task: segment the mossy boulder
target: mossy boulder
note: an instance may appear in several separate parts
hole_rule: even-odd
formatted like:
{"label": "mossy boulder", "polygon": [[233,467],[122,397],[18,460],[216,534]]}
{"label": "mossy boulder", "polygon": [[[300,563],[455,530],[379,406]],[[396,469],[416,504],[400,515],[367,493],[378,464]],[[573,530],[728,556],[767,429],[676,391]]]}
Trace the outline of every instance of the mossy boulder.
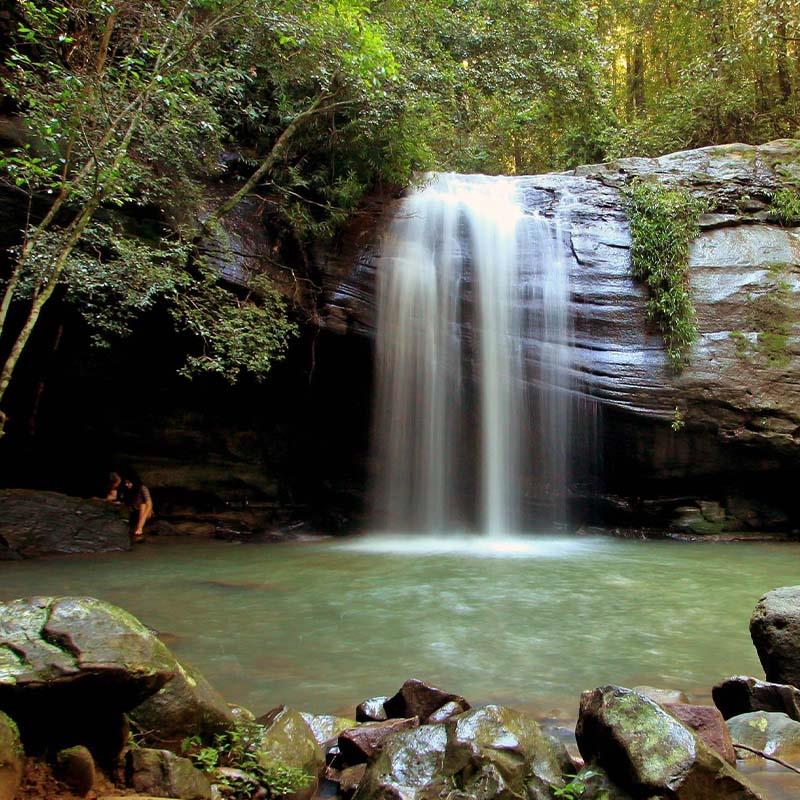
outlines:
{"label": "mossy boulder", "polygon": [[175,658],[150,630],[129,613],[108,603],[91,598],[67,597],[35,597],[0,603],[0,708],[17,721],[26,749],[34,752],[45,749],[58,750],[81,743],[88,746],[97,758],[111,759],[119,753],[128,734],[124,714],[165,685],[176,674]]}
{"label": "mossy boulder", "polygon": [[611,780],[622,789],[640,797],[663,796],[676,800],[759,800],[763,797],[745,778],[708,747],[688,728],[651,700],[629,689],[616,686],[604,686],[582,694],[576,736],[581,754],[588,765],[597,765],[605,770]]}
{"label": "mossy boulder", "polygon": [[18,721],[25,746],[34,752],[45,750],[56,751],[76,745],[86,745],[99,760],[109,763],[119,754],[128,737],[127,713],[145,733],[145,741],[174,745],[190,733],[210,734],[234,723],[232,711],[198,672],[183,667],[157,636],[130,613],[103,601],[84,597],[36,597],[0,603],[0,707]]}
{"label": "mossy boulder", "polygon": [[750,633],[768,682],[787,684],[800,688],[800,585],[774,589],[761,597],[753,612],[750,623]]}
{"label": "mossy boulder", "polygon": [[212,792],[209,780],[201,771],[194,767],[189,759],[180,757],[168,750],[134,748],[127,752],[125,766],[127,784],[140,794],[169,798],[180,798],[180,800],[211,800]]}
{"label": "mossy boulder", "polygon": [[75,793],[82,796],[88,794],[94,786],[96,778],[96,772],[94,760],[90,752],[86,747],[81,745],[64,749],[56,755],[54,770],[55,775],[69,787]]}
{"label": "mossy boulder", "polygon": [[[763,752],[768,755],[780,757],[790,761],[800,759],[800,722],[790,719],[785,713],[759,711],[736,716],[727,721],[731,736],[735,743],[745,745]],[[740,748],[737,753],[740,758],[754,758],[758,756]]]}
{"label": "mossy boulder", "polygon": [[161,689],[131,711],[128,716],[142,734],[144,742],[176,749],[186,736],[199,735],[206,740],[232,727],[236,721],[235,714],[222,697],[195,667],[174,661],[174,677]]}
{"label": "mossy boulder", "polygon": [[4,713],[0,712],[0,800],[13,800],[20,785],[24,766],[24,752],[21,742],[19,731],[14,721]]}
{"label": "mossy boulder", "polygon": [[280,763],[300,769],[316,781],[325,763],[324,755],[310,727],[300,713],[285,706],[279,706],[256,720],[258,724],[264,726],[264,731],[258,744],[258,759],[265,766],[276,763]]}

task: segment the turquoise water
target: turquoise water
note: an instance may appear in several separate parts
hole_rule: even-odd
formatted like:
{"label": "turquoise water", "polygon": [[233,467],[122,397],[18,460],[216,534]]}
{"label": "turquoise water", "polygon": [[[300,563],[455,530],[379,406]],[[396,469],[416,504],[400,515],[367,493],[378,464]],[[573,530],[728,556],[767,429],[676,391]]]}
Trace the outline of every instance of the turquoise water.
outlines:
{"label": "turquoise water", "polygon": [[260,713],[281,702],[316,713],[350,711],[363,697],[393,693],[408,676],[422,677],[467,697],[473,703],[495,701],[566,718],[576,715],[579,691],[608,682],[678,687],[698,698],[707,698],[712,684],[731,674],[763,675],[747,632],[750,612],[761,594],[776,586],[800,583],[800,546],[784,544],[695,544],[631,541],[609,538],[449,539],[399,537],[392,539],[353,539],[279,545],[254,545],[188,540],[151,542],[126,553],[0,564],[0,596],[5,599],[35,594],[92,595],[124,606],[161,633],[177,655],[196,664],[227,697]]}

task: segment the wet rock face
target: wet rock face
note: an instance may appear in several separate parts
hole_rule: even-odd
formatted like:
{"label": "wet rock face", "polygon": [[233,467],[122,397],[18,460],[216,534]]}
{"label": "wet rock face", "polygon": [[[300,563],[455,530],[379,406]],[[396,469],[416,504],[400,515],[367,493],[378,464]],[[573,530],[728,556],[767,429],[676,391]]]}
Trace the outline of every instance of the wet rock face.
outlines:
{"label": "wet rock face", "polygon": [[[638,479],[667,481],[684,476],[726,476],[733,456],[740,470],[760,474],[792,465],[800,447],[800,349],[793,320],[800,305],[800,229],[773,225],[766,210],[771,193],[790,175],[800,173],[800,142],[784,141],[757,146],[728,145],[678,153],[656,159],[632,159],[578,168],[571,173],[516,178],[529,209],[550,216],[560,211],[569,217],[570,272],[577,366],[587,391],[603,408],[609,472],[619,487]],[[630,276],[630,230],[623,191],[634,177],[684,187],[706,200],[710,211],[701,219],[701,233],[690,249],[690,277],[699,333],[688,367],[678,376],[669,368],[661,337],[645,318],[646,290]],[[399,203],[391,197],[366,229],[363,217],[343,238],[339,250],[319,256],[325,288],[320,314],[329,331],[374,333],[376,277],[384,267],[381,236]],[[732,530],[773,524],[773,509],[734,508],[738,492],[728,490],[711,500],[724,501]],[[692,436],[676,437],[668,425],[678,405]],[[535,343],[523,343],[526,360],[534,375],[537,357]],[[770,335],[784,324],[787,335]],[[779,320],[782,306],[789,321]]]}
{"label": "wet rock face", "polygon": [[628,689],[615,686],[607,686],[583,693],[576,736],[581,754],[588,764],[596,764],[605,770],[612,781],[635,796],[664,796],[680,800],[703,800],[707,798],[753,800],[761,797],[748,781],[701,741],[694,733],[652,701]]}
{"label": "wet rock face", "polygon": [[223,698],[195,668],[174,661],[174,677],[161,689],[131,711],[128,716],[142,733],[143,741],[156,745],[177,748],[186,736],[198,735],[207,740],[233,726],[236,720],[234,714]]}
{"label": "wet rock face", "polygon": [[367,761],[378,752],[388,737],[399,731],[419,727],[419,721],[417,717],[405,719],[393,719],[382,721],[365,723],[341,733],[338,738],[338,745],[343,763],[353,765]]}
{"label": "wet rock face", "polygon": [[766,675],[767,681],[800,687],[800,586],[778,588],[765,594],[758,602],[750,621],[750,633]]}
{"label": "wet rock face", "polygon": [[554,789],[563,785],[555,751],[549,739],[540,730],[537,723],[510,709],[496,706],[488,706],[464,713],[444,724],[430,724],[396,733],[385,740],[382,748],[369,763],[355,796],[359,800],[377,800],[381,798],[396,800],[412,800],[448,795],[486,800],[526,796],[532,800],[552,800]]}
{"label": "wet rock face", "polygon": [[131,548],[127,515],[118,506],[97,500],[86,500],[57,493],[15,489],[0,490],[0,559],[29,558],[51,554],[126,550]]}
{"label": "wet rock face", "polygon": [[792,720],[800,721],[800,690],[793,686],[766,682],[747,676],[734,676],[713,687],[712,696],[715,704],[726,720],[739,715],[759,711],[786,713]]}

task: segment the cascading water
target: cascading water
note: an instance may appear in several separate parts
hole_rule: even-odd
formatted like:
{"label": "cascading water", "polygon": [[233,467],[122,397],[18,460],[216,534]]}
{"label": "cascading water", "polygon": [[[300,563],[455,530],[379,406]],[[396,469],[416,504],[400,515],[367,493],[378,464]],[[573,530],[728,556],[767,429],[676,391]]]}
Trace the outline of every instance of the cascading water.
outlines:
{"label": "cascading water", "polygon": [[377,510],[383,529],[439,532],[474,527],[492,535],[520,531],[526,504],[546,509],[549,521],[564,519],[573,395],[573,378],[568,261],[560,222],[523,208],[519,181],[513,178],[435,174],[406,198],[389,232],[384,260],[378,276],[378,382],[376,428],[378,471]]}

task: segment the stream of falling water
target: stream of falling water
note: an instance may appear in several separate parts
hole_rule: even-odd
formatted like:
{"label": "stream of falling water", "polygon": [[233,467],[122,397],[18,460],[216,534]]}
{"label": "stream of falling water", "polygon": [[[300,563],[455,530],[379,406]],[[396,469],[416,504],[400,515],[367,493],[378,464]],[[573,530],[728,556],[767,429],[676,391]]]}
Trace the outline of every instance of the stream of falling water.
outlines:
{"label": "stream of falling water", "polygon": [[406,198],[390,230],[378,282],[378,374],[376,428],[378,475],[377,508],[380,529],[437,532],[470,528],[497,535],[519,532],[525,524],[525,500],[532,496],[549,509],[550,521],[564,521],[569,468],[572,397],[572,362],[569,273],[561,224],[522,205],[518,181],[512,178],[434,174]]}

